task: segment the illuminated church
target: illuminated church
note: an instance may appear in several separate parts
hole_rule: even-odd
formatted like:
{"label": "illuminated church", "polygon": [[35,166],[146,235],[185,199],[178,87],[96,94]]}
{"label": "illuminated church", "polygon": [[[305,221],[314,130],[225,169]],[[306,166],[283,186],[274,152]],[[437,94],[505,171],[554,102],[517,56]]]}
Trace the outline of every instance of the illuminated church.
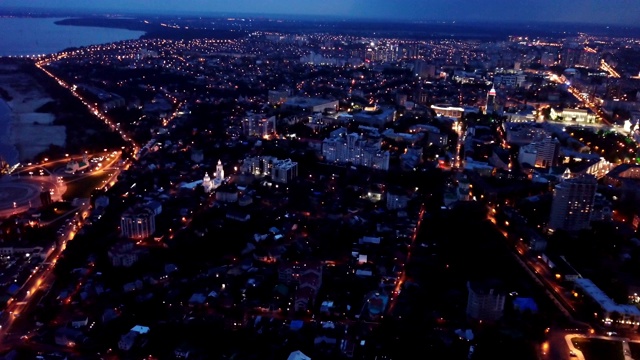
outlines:
{"label": "illuminated church", "polygon": [[217,188],[223,183],[224,179],[224,171],[223,166],[220,160],[219,160],[216,166],[216,170],[212,180],[206,172],[202,182],[203,189],[208,193]]}

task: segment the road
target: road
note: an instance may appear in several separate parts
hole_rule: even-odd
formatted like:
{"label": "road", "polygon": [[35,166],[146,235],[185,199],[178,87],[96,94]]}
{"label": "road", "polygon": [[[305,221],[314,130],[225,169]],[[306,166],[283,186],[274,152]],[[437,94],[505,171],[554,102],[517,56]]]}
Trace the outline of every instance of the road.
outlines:
{"label": "road", "polygon": [[53,79],[62,87],[69,91],[86,106],[91,113],[97,118],[102,121],[113,130],[118,132],[122,138],[125,141],[132,145],[134,155],[139,151],[139,145],[121,129],[116,122],[112,121],[103,113],[100,110],[96,103],[90,103],[79,94],[76,90],[76,86],[67,83],[44,68],[47,65],[53,60],[44,60],[36,63],[36,67]]}
{"label": "road", "polygon": [[[31,318],[30,313],[35,308],[42,298],[52,286],[55,280],[55,276],[53,271],[56,263],[64,250],[68,241],[72,241],[82,225],[83,216],[90,211],[90,203],[85,203],[76,209],[74,219],[81,225],[77,228],[73,226],[73,221],[66,225],[63,233],[59,238],[58,246],[54,246],[50,253],[37,271],[33,273],[14,296],[12,301],[8,304],[6,309],[0,316],[0,351],[10,349],[23,342],[19,336],[24,335],[23,331],[15,331],[14,327],[17,319],[20,317]],[[110,167],[118,161],[119,156],[115,156],[108,166],[103,168],[106,171],[114,171],[109,180],[102,184],[103,187],[111,184],[116,181],[121,169]]]}
{"label": "road", "polygon": [[[60,256],[66,247],[67,242],[73,240],[76,233],[73,229],[73,225],[68,224],[62,236],[61,234],[59,245],[54,247],[51,251],[49,255],[36,272],[32,274],[15,295],[0,318],[0,349],[9,349],[16,345],[16,339],[12,337],[5,339],[7,335],[13,332],[13,327],[18,317],[29,317],[28,315],[35,307],[53,284],[55,277],[53,271],[54,267]],[[77,213],[76,218],[80,219],[82,213],[89,211],[90,204],[87,203],[77,209]]]}
{"label": "road", "polygon": [[566,84],[568,83],[563,82],[561,78],[556,76],[557,75],[552,75],[550,78],[552,82],[555,82],[556,84],[565,85],[567,86],[567,91],[571,94],[584,105],[595,114],[596,114],[596,119],[613,128],[616,128],[607,120],[604,113],[601,108],[591,101],[583,97],[578,89],[573,86]]}
{"label": "road", "polygon": [[407,279],[406,270],[406,264],[410,261],[411,257],[411,252],[413,247],[422,222],[424,217],[425,212],[424,203],[421,208],[416,226],[414,230],[407,254],[405,262],[405,266],[403,266],[402,273],[398,278],[394,287],[394,290],[391,296],[390,302],[386,313],[392,315],[396,304],[399,297],[400,292],[404,283]]}

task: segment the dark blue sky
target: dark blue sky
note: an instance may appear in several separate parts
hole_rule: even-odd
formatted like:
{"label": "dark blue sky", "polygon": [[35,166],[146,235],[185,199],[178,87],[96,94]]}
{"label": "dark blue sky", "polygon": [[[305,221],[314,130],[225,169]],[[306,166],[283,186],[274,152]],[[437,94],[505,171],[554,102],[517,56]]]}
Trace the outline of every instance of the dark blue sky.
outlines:
{"label": "dark blue sky", "polygon": [[604,24],[637,25],[640,19],[640,0],[398,0],[107,0],[0,0],[0,8],[13,7],[22,7],[77,10],[82,9],[93,10],[97,12],[169,12],[177,14],[188,12],[215,13],[224,13],[229,15],[256,14],[310,15],[384,19],[438,20],[514,22],[520,21],[597,23]]}

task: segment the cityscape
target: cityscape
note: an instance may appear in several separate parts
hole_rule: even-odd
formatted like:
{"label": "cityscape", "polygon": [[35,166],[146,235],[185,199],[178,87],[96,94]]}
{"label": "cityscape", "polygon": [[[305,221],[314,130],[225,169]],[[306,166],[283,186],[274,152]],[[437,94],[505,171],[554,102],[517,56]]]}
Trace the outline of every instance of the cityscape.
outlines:
{"label": "cityscape", "polygon": [[[0,7],[0,21],[16,27],[21,19],[79,33],[115,29],[119,40],[81,45],[59,38],[58,52],[28,53],[5,48],[0,63],[0,359],[377,359],[424,359],[640,360],[640,30],[627,24],[504,23],[399,20],[397,11],[388,20],[311,17],[313,13],[273,15],[170,13],[93,11]],[[39,46],[40,37],[14,33],[28,47]]]}

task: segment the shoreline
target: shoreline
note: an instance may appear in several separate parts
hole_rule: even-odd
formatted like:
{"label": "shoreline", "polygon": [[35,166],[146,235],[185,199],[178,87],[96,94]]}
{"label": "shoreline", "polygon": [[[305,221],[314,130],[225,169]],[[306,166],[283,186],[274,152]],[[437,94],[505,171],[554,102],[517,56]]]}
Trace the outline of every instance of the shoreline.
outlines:
{"label": "shoreline", "polygon": [[14,120],[13,110],[10,104],[3,99],[0,99],[0,107],[2,107],[0,115],[0,158],[10,166],[11,166],[19,162],[20,155],[18,150],[11,139],[12,128],[12,124]]}
{"label": "shoreline", "polygon": [[39,108],[53,100],[32,77],[9,65],[3,65],[2,70],[15,71],[10,73],[4,72],[0,75],[0,86],[12,97],[10,101],[1,100],[7,105],[3,117],[3,131],[0,132],[3,154],[11,155],[11,147],[16,153],[14,159],[6,162],[21,162],[30,161],[39,154],[48,149],[50,145],[64,146],[66,141],[66,127],[54,125],[55,116],[50,113],[35,112]]}
{"label": "shoreline", "polygon": [[17,17],[13,18],[0,18],[0,23],[6,32],[16,35],[0,38],[0,57],[19,57],[48,54],[55,54],[69,49],[87,47],[104,44],[108,44],[131,40],[137,40],[145,36],[146,32],[142,31],[129,30],[120,26],[116,27],[108,27],[103,24],[89,22],[80,27],[64,26],[67,24],[61,23],[66,18],[54,17],[44,18]]}

